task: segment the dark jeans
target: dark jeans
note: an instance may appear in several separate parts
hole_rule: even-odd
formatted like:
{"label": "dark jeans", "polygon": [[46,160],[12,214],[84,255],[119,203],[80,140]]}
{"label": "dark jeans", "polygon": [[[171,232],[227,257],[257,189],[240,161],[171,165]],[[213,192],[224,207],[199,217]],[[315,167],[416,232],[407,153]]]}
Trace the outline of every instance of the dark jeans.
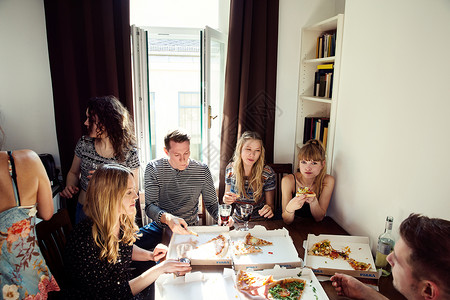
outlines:
{"label": "dark jeans", "polygon": [[[138,247],[148,250],[153,251],[156,245],[161,242],[162,238],[163,229],[159,227],[154,223],[150,223],[140,228],[139,233],[143,235],[137,239],[135,243]],[[133,270],[132,271],[132,277],[134,278],[138,276],[156,264],[154,261],[133,261],[130,266]],[[151,284],[147,289],[140,293],[148,294],[150,299],[154,299],[154,284]]]}
{"label": "dark jeans", "polygon": [[82,220],[86,218],[86,216],[83,209],[83,205],[81,205],[78,201],[76,207],[75,224],[77,224],[82,221]]}

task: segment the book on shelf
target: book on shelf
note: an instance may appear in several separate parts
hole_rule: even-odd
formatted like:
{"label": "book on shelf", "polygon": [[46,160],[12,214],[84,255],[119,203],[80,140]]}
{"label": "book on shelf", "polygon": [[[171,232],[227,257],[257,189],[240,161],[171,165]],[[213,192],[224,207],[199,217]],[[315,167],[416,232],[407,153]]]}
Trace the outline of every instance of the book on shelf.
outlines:
{"label": "book on shelf", "polygon": [[328,134],[328,126],[324,128],[323,134],[323,138],[322,143],[326,151],[327,138]]}
{"label": "book on shelf", "polygon": [[324,69],[334,69],[334,64],[332,63],[328,63],[330,64],[322,64],[317,66],[318,71],[319,70]]}
{"label": "book on shelf", "polygon": [[334,68],[328,68],[331,66],[327,65],[328,66],[324,67],[326,65],[320,65],[319,64],[318,69],[315,73],[314,80],[314,90],[313,92],[315,97],[322,97],[331,98],[332,94],[332,84]]}
{"label": "book on shelf", "polygon": [[335,55],[336,37],[336,31],[329,31],[321,34],[317,39],[316,54],[316,58],[321,58],[330,57]]}
{"label": "book on shelf", "polygon": [[316,139],[321,141],[322,143],[326,142],[327,134],[328,130],[329,118],[325,117],[305,117],[304,126],[303,144],[305,144],[308,140],[312,139]]}

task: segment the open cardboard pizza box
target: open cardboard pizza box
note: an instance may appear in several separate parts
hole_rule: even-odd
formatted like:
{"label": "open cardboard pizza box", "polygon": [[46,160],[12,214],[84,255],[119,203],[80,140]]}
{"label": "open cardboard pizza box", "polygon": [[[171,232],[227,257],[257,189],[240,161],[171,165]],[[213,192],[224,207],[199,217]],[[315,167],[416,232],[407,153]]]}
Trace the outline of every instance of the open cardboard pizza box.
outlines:
{"label": "open cardboard pizza box", "polygon": [[[177,245],[182,244],[192,244],[193,248],[207,242],[221,234],[229,241],[229,226],[190,226],[189,229],[198,234],[198,237],[194,235],[182,235],[174,233],[171,238],[167,254],[167,259],[178,259]],[[188,256],[191,261],[191,265],[232,265],[232,258],[229,249],[222,257],[217,257],[212,253],[202,253],[194,251],[194,254]]]}
{"label": "open cardboard pizza box", "polygon": [[[266,276],[268,275],[272,275],[274,280],[278,280],[288,278],[298,278],[302,279],[306,281],[306,285],[301,298],[303,300],[325,300],[329,299],[326,293],[320,283],[311,269],[307,268],[294,268],[288,269],[277,265],[271,269],[266,269],[258,271],[249,270],[250,272]],[[249,299],[243,293],[239,292],[240,300]],[[237,279],[236,274],[233,275],[235,283]]]}
{"label": "open cardboard pizza box", "polygon": [[[368,237],[356,236],[334,235],[320,235],[308,234],[308,239],[304,241],[305,255],[305,267],[311,268],[316,275],[334,275],[336,272],[348,274],[356,277],[368,279],[378,280],[380,276],[378,271],[376,269],[371,251]],[[371,268],[367,271],[355,270],[351,267],[349,263],[343,259],[332,259],[327,257],[310,255],[308,253],[315,243],[323,241],[324,240],[330,240],[332,247],[337,250],[343,250],[347,245],[350,249],[349,257],[358,261],[371,264]]]}
{"label": "open cardboard pizza box", "polygon": [[262,253],[258,253],[242,255],[234,255],[233,250],[231,253],[235,270],[250,269],[268,269],[272,268],[276,265],[289,268],[300,267],[303,265],[302,259],[298,257],[298,252],[297,252],[287,229],[268,230],[263,226],[257,225],[248,231],[239,231],[235,230],[228,232],[231,239],[230,243],[240,240],[245,240],[245,236],[249,233],[256,237],[272,242],[272,245],[262,246]]}
{"label": "open cardboard pizza box", "polygon": [[[236,299],[239,300],[247,300],[248,298],[237,290],[235,285],[236,279],[235,271],[229,268],[224,268],[222,273],[210,273],[198,272],[188,273],[184,276],[176,277],[172,274],[163,274],[155,281],[155,299],[160,300],[189,299],[222,300]],[[304,279],[307,283],[301,299],[306,300],[329,299],[313,272],[307,268],[302,269],[300,268],[288,269],[276,266],[272,269],[267,269],[259,271],[250,270],[252,272],[264,275],[271,275],[277,280],[287,278],[299,278]]]}
{"label": "open cardboard pizza box", "polygon": [[236,289],[234,283],[234,271],[229,268],[224,268],[222,273],[218,273],[196,272],[188,273],[184,276],[175,277],[173,274],[161,274],[155,283],[155,299],[160,300],[190,299],[207,300],[213,299],[218,300],[240,299],[239,293]]}

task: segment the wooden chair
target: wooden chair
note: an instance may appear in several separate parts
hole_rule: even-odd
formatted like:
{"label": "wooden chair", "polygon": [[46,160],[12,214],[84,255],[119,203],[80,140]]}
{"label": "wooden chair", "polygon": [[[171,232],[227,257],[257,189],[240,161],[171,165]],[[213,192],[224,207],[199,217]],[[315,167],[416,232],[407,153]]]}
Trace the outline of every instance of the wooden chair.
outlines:
{"label": "wooden chair", "polygon": [[287,163],[283,164],[269,164],[269,166],[273,169],[276,174],[276,179],[275,200],[275,211],[281,211],[282,202],[281,185],[281,181],[284,175],[293,173],[292,172],[292,164],[290,163]]}
{"label": "wooden chair", "polygon": [[68,234],[72,231],[72,226],[67,209],[63,208],[53,215],[51,219],[47,221],[41,221],[36,226],[36,233],[39,246],[47,265],[61,288],[64,288],[63,263],[62,255],[66,243]]}

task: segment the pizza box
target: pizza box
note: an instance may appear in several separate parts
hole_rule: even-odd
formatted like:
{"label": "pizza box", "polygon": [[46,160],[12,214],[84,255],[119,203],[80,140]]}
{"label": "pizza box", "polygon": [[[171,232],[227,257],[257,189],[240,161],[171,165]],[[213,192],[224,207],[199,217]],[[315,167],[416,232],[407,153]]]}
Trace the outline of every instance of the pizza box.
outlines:
{"label": "pizza box", "polygon": [[[177,249],[177,245],[186,243],[191,244],[195,247],[207,242],[221,234],[224,235],[227,240],[229,240],[229,226],[189,226],[189,229],[197,233],[198,237],[194,235],[184,235],[173,233],[169,245],[167,255],[167,259],[178,259]],[[188,255],[192,265],[222,265],[226,266],[232,264],[232,258],[229,250],[222,257],[216,257],[212,255],[208,257],[208,254],[198,253],[192,255]]]}
{"label": "pizza box", "polygon": [[[305,255],[305,267],[311,268],[316,275],[333,275],[337,272],[351,275],[355,277],[363,278],[372,280],[378,280],[380,276],[378,271],[376,270],[370,246],[368,237],[358,236],[332,235],[320,235],[308,234],[308,239],[304,241]],[[371,264],[371,268],[368,271],[354,270],[348,262],[342,259],[333,259],[326,257],[310,255],[308,253],[315,243],[329,239],[332,247],[337,250],[343,250],[347,245],[350,249],[349,257],[359,261]]]}
{"label": "pizza box", "polygon": [[[307,268],[296,268],[290,269],[277,265],[272,269],[266,269],[258,271],[249,270],[250,272],[266,276],[269,275],[273,276],[274,280],[278,280],[288,278],[299,278],[305,280],[307,284],[303,292],[301,299],[304,300],[325,300],[329,299],[327,295],[322,286],[311,269]],[[249,299],[247,296],[240,292],[239,291],[240,300]],[[233,277],[236,284],[237,277],[235,273]]]}
{"label": "pizza box", "polygon": [[263,253],[258,253],[242,255],[234,255],[233,251],[230,251],[233,259],[234,270],[253,269],[268,269],[272,268],[276,265],[289,268],[300,267],[303,265],[303,261],[299,257],[295,247],[287,229],[283,228],[274,230],[268,230],[263,226],[257,225],[248,231],[242,231],[234,230],[229,232],[231,247],[233,242],[245,239],[245,236],[249,233],[256,237],[264,239],[273,243],[273,245],[259,246],[263,249]]}
{"label": "pizza box", "polygon": [[215,273],[197,272],[188,273],[184,276],[175,277],[173,274],[162,274],[155,282],[155,299],[158,300],[195,299],[201,300],[203,299],[208,300],[212,299],[219,300],[240,299],[239,292],[235,289],[234,272],[231,268],[224,268],[223,273],[219,272]]}

